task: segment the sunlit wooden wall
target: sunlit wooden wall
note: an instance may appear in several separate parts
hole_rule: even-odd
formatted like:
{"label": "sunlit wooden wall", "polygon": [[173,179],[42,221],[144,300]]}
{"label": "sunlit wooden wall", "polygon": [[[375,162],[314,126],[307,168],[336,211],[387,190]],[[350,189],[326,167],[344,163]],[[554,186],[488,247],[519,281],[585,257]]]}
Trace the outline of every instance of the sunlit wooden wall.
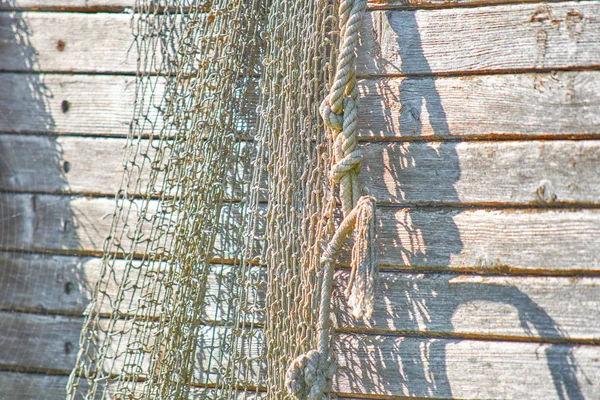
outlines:
{"label": "sunlit wooden wall", "polygon": [[[363,179],[381,204],[379,241],[382,269],[374,318],[368,323],[354,321],[338,300],[337,372],[333,390],[343,397],[380,399],[413,396],[427,398],[600,399],[600,2],[594,1],[519,2],[510,0],[392,1],[371,3],[365,17],[358,71],[361,79],[360,132],[365,151]],[[121,175],[121,159],[131,118],[135,83],[136,57],[127,10],[134,0],[4,0],[0,5],[0,399],[62,399],[68,374],[75,361],[83,312],[99,272],[99,255],[108,232]]]}

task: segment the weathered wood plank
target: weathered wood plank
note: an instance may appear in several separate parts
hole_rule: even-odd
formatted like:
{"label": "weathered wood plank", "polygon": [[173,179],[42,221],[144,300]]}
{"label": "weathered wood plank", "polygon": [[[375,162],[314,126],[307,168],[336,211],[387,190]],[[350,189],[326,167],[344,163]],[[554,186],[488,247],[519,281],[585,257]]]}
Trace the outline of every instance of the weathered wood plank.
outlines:
{"label": "weathered wood plank", "polygon": [[[127,136],[133,115],[133,108],[136,85],[134,77],[130,76],[26,74],[14,73],[1,73],[0,78],[0,85],[3,89],[0,93],[0,109],[3,110],[0,120],[0,131],[6,132],[102,135],[114,135]],[[160,97],[162,92],[156,91]]]}
{"label": "weathered wood plank", "polygon": [[[341,329],[385,331],[407,333],[450,335],[466,337],[484,337],[557,340],[600,341],[600,311],[597,306],[600,301],[600,279],[589,277],[511,277],[438,274],[415,274],[386,271],[381,272],[377,288],[375,311],[371,321],[355,320],[350,314],[343,298],[343,291],[348,278],[346,269],[337,272],[335,306],[338,325]],[[0,309],[77,315],[82,313],[92,297],[92,292],[100,273],[100,258],[0,253]],[[219,321],[227,311],[228,281],[233,276],[229,268],[215,265],[210,273],[206,301],[206,319]],[[118,261],[115,266],[114,279],[119,282],[123,273],[124,261]],[[250,292],[250,300],[256,298],[258,308],[264,302],[264,291]],[[117,290],[116,282],[111,282],[104,291],[110,298],[116,298]],[[127,308],[131,298],[128,294],[120,309],[125,314],[133,312]],[[112,309],[108,301],[99,308],[107,316]],[[263,278],[266,283],[266,270],[257,267],[256,272]],[[261,322],[263,317],[260,311],[256,316],[256,322]],[[135,272],[130,279],[135,280]]]}
{"label": "weathered wood plank", "polygon": [[[596,141],[566,141],[467,142],[430,142],[378,143],[364,146],[363,168],[360,177],[379,202],[395,204],[501,204],[505,205],[600,204],[600,187],[596,183],[596,178],[600,173],[600,144]],[[120,189],[123,172],[123,160],[126,150],[126,139],[107,138],[28,136],[20,135],[0,135],[0,190],[30,192],[87,194],[112,196]],[[136,187],[137,175],[131,180],[129,192],[133,194],[143,194],[149,178],[148,168],[142,168],[140,187]],[[228,189],[228,197],[235,198],[246,185],[240,183]],[[153,148],[148,141],[143,141],[139,152],[152,156]],[[158,178],[159,186],[164,175],[161,171]]]}
{"label": "weathered wood plank", "polygon": [[[508,209],[414,208],[380,207],[378,215],[379,234],[378,245],[379,261],[382,266],[406,268],[445,269],[508,272],[580,273],[600,270],[600,257],[595,250],[600,248],[600,209],[571,210],[567,209]],[[100,254],[104,240],[108,235],[115,204],[112,199],[22,194],[1,194],[0,199],[2,217],[0,221],[0,248],[37,251],[85,253]],[[226,258],[236,253],[236,249],[227,247],[217,238],[217,253]],[[230,211],[231,221],[226,229],[237,230],[235,219],[236,208],[232,206]],[[149,233],[149,227],[145,223],[142,227],[142,235]],[[156,206],[150,203],[150,216]]]}
{"label": "weathered wood plank", "polygon": [[455,335],[460,337],[497,338],[540,338],[558,340],[582,339],[600,341],[600,324],[597,317],[597,305],[600,300],[599,282],[596,278],[566,277],[481,276],[437,274],[413,274],[385,271],[381,272],[375,297],[374,315],[370,321],[360,321],[352,317],[344,300],[343,289],[348,281],[348,271],[337,272],[336,282],[337,292],[335,309],[338,325],[341,329],[387,331],[423,334]]}
{"label": "weathered wood plank", "polygon": [[[82,257],[35,254],[0,253],[0,310],[7,310],[56,314],[81,315],[92,299],[95,286],[101,276],[101,259],[93,257]],[[221,322],[229,314],[231,289],[236,276],[232,266],[215,264],[210,269],[205,297],[204,320]],[[141,261],[134,261],[133,267],[127,276],[129,280],[138,282],[135,295],[131,290],[126,291],[120,304],[119,311],[124,315],[134,315],[138,309],[140,301],[157,298],[149,293],[164,293],[165,285],[156,272],[160,270],[160,266],[141,265]],[[101,287],[106,297],[101,297],[102,301],[97,308],[102,315],[109,316],[116,304],[110,301],[118,298],[118,290],[125,274],[126,264],[125,260],[116,260],[109,275],[112,279],[106,279]],[[265,269],[256,267],[246,274],[257,285],[246,291],[249,310],[256,301],[256,307],[262,307],[264,299],[264,290],[257,282],[266,281]],[[262,321],[262,314],[256,313],[254,322]],[[155,311],[154,317],[162,311],[159,305]],[[248,323],[253,322],[250,316]]]}
{"label": "weathered wood plank", "polygon": [[[127,9],[133,9],[135,2],[134,0],[27,0],[9,0],[5,3],[0,3],[0,10],[68,11],[85,12],[121,12]],[[448,7],[499,4],[513,3],[518,2],[515,0],[370,0],[367,8],[374,9],[405,8],[438,7]],[[518,3],[527,2],[534,2],[538,0],[519,0]]]}
{"label": "weathered wood plank", "polygon": [[[66,389],[68,378],[66,375],[47,375],[4,371],[0,371],[0,399],[5,400],[64,400],[66,396]],[[197,387],[192,387],[189,394],[190,399],[206,400],[217,399],[218,395],[214,389]],[[238,397],[240,400],[245,399],[260,399],[266,397],[263,393],[247,393]],[[108,400],[116,399],[116,397],[111,397],[113,391],[108,390],[109,395]],[[97,395],[97,399],[101,400],[101,395]],[[85,382],[80,387],[86,388]]]}
{"label": "weathered wood plank", "polygon": [[[41,252],[79,254],[100,254],[103,250],[105,241],[109,234],[117,202],[112,198],[72,197],[62,196],[26,194],[0,194],[0,249],[27,250]],[[167,226],[167,219],[176,218],[174,213],[162,212],[164,209],[155,201],[144,202],[140,200],[124,201],[120,204],[124,211],[114,241],[119,241],[119,251],[128,252],[133,244],[132,236],[141,213],[145,212],[145,217],[140,226],[139,243],[136,249],[140,254],[146,251],[147,241],[154,222],[161,227]],[[221,216],[222,232],[233,235],[238,228],[238,204],[228,203],[223,205]],[[214,254],[221,259],[229,260],[237,253],[233,243],[221,242],[221,236],[216,237]],[[163,246],[170,247],[168,241]]]}
{"label": "weathered wood plank", "polygon": [[[396,336],[384,336],[341,334],[335,340],[338,368],[334,380],[334,390],[346,394],[377,394],[386,396],[415,396],[439,398],[564,398],[564,393],[579,394],[578,398],[597,398],[600,388],[600,347],[492,341],[452,340],[437,338],[411,338]],[[0,313],[2,324],[7,329],[0,332],[3,348],[10,348],[14,350],[0,355],[2,364],[41,370],[47,369],[68,371],[76,359],[73,351],[65,352],[67,342],[78,337],[80,318],[52,317],[23,314]],[[250,355],[255,354],[257,347],[251,347]],[[200,370],[195,376],[203,376]]]}
{"label": "weathered wood plank", "polygon": [[[358,65],[359,74],[412,74],[481,72],[532,69],[550,69],[580,67],[592,67],[600,65],[600,9],[595,2],[583,3],[567,3],[502,5],[478,8],[455,8],[440,10],[417,10],[375,11],[366,14]],[[137,55],[129,52],[131,45],[130,16],[123,14],[72,14],[35,12],[13,13],[2,12],[0,16],[2,46],[0,53],[0,70],[25,71],[58,71],[135,73]],[[58,40],[63,41],[62,52],[57,49]]]}
{"label": "weathered wood plank", "polygon": [[592,67],[600,65],[600,37],[599,20],[600,8],[596,3],[545,3],[493,6],[489,7],[435,10],[401,11],[378,11],[366,14],[366,22],[362,31],[362,47],[358,50],[357,72],[361,74],[421,74],[486,72],[511,70],[568,68],[573,67]]}
{"label": "weathered wood plank", "polygon": [[389,336],[340,335],[336,340],[338,367],[337,373],[334,377],[334,390],[350,394],[377,394],[381,396],[400,396],[432,398],[488,399],[495,398],[511,399],[530,398],[559,399],[568,398],[597,398],[600,393],[600,347],[584,346],[576,347],[531,343],[410,338]]}
{"label": "weathered wood plank", "polygon": [[[488,75],[481,76],[368,79],[360,81],[361,101],[359,112],[359,133],[363,139],[398,138],[497,138],[531,136],[550,137],[559,136],[600,136],[600,72],[595,71]],[[4,111],[0,121],[0,132],[69,134],[126,136],[132,119],[135,90],[135,78],[131,76],[0,73],[0,109]],[[155,94],[160,97],[164,86],[160,78],[157,83]]]}
{"label": "weathered wood plank", "polygon": [[82,12],[121,12],[128,8],[132,10],[135,5],[135,0],[4,0],[0,5],[0,10],[21,10],[44,11],[59,11]]}
{"label": "weathered wood plank", "polygon": [[595,71],[583,72],[565,72],[488,75],[453,77],[420,77],[400,79],[365,79],[360,82],[359,126],[361,137],[410,139],[417,138],[500,138],[526,136],[552,137],[558,135],[574,136],[599,134],[600,99],[596,87],[600,74]]}

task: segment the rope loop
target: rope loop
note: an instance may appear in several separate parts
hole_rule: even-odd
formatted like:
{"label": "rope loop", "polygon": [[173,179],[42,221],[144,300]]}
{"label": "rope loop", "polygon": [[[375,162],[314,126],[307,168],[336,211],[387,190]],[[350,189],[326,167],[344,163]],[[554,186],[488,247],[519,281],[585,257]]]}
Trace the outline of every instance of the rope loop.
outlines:
{"label": "rope loop", "polygon": [[343,128],[343,123],[344,117],[342,114],[338,114],[334,113],[330,106],[329,101],[330,96],[328,94],[319,107],[319,111],[322,118],[327,127],[337,132],[341,131]]}

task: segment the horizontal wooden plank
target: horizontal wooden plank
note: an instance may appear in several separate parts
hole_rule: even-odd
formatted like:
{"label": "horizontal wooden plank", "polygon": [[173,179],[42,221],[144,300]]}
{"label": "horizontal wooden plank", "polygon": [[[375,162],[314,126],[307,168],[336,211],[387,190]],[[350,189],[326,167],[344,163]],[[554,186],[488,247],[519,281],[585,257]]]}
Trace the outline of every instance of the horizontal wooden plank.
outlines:
{"label": "horizontal wooden plank", "polygon": [[[566,3],[504,5],[476,8],[454,8],[439,10],[417,10],[375,11],[366,14],[357,72],[361,74],[416,74],[481,72],[532,69],[554,69],[592,67],[600,65],[600,7],[594,2],[570,2]],[[58,71],[135,73],[137,56],[130,49],[132,40],[129,14],[74,14],[34,12],[14,13],[2,12],[0,16],[2,46],[0,53],[0,71]],[[64,44],[56,47],[59,40]]]}
{"label": "horizontal wooden plank", "polygon": [[[459,337],[486,337],[567,341],[600,341],[600,279],[591,277],[556,277],[482,276],[439,274],[416,274],[386,271],[381,272],[377,287],[375,310],[372,320],[367,321],[357,320],[350,315],[343,296],[343,290],[348,279],[348,271],[339,270],[336,279],[336,317],[339,328],[359,331],[368,330],[424,334],[451,335]],[[77,315],[82,313],[92,297],[92,292],[100,273],[100,259],[91,257],[54,256],[33,254],[0,253],[0,309]],[[215,265],[209,275],[205,315],[206,320],[221,321],[228,308],[228,284],[232,274],[228,267]],[[104,291],[111,298],[117,298],[117,284],[123,275],[125,261],[116,261],[113,278]],[[131,291],[127,292],[120,309],[123,314],[132,314],[135,310],[140,293],[146,293],[144,284],[135,299],[131,299]],[[256,299],[258,310],[263,306],[264,288],[252,288],[249,300]],[[100,305],[101,312],[108,316],[113,307],[108,300]],[[260,277],[253,280],[266,282],[266,271],[258,266],[255,271]],[[262,312],[256,311],[255,322],[263,322]],[[135,280],[135,270],[129,279]]]}
{"label": "horizontal wooden plank", "polygon": [[[378,143],[365,145],[361,180],[380,203],[401,204],[476,204],[531,205],[575,204],[600,205],[600,186],[596,184],[596,178],[600,173],[600,143],[596,141],[566,141],[468,142],[430,142]],[[29,136],[19,135],[0,135],[0,190],[26,192],[90,194],[113,196],[120,188],[123,172],[123,161],[127,148],[125,139],[105,138]],[[141,174],[133,177],[128,191],[132,194],[145,194],[149,177],[148,164]],[[228,198],[236,198],[248,185],[239,180],[228,191]],[[148,141],[142,141],[138,152],[152,156],[154,146]],[[160,187],[164,174],[160,171],[156,187]]]}
{"label": "horizontal wooden plank", "polygon": [[338,271],[336,279],[337,295],[336,319],[340,328],[356,331],[370,330],[422,334],[454,335],[460,337],[537,339],[541,338],[562,341],[581,339],[600,342],[600,325],[597,318],[597,306],[600,301],[599,281],[595,278],[571,277],[477,276],[473,275],[415,274],[384,271],[380,273],[375,299],[374,312],[371,320],[360,321],[352,317],[345,303],[343,289],[348,281],[348,271]]}
{"label": "horizontal wooden plank", "polygon": [[489,399],[496,398],[509,399],[532,398],[556,399],[571,398],[598,398],[600,385],[600,348],[591,346],[571,347],[556,345],[542,345],[534,343],[517,343],[485,341],[427,339],[386,336],[365,336],[341,335],[336,342],[338,366],[337,374],[334,378],[334,390],[350,394],[377,394],[381,396],[401,396],[442,399]]}
{"label": "horizontal wooden plank", "polygon": [[[600,248],[600,209],[571,210],[567,209],[508,209],[414,208],[380,207],[378,214],[379,231],[377,244],[380,264],[387,267],[467,270],[505,272],[579,273],[600,271],[600,257],[594,249]],[[112,199],[22,194],[1,194],[0,199],[0,248],[21,250],[99,254],[108,235],[115,204]],[[236,253],[236,249],[217,238],[217,253],[226,258]],[[225,229],[236,230],[236,207],[224,211],[223,218],[229,221]],[[157,206],[152,202],[149,207],[148,221]],[[149,223],[142,226],[141,235],[149,233]],[[129,223],[136,222],[133,208]],[[169,217],[161,214],[161,218]]]}
{"label": "horizontal wooden plank", "polygon": [[[66,396],[66,388],[68,380],[68,376],[64,375],[49,375],[4,371],[0,371],[0,399],[7,400],[64,400]],[[196,387],[192,387],[189,394],[189,399],[208,400],[214,400],[218,399],[219,393],[215,389]],[[235,399],[260,399],[266,397],[264,393],[251,393],[241,394]],[[109,400],[114,399],[114,391],[108,390]],[[101,395],[97,395],[97,399],[101,400]],[[82,384],[81,388],[86,388],[85,384]]]}
{"label": "horizontal wooden plank", "polygon": [[597,3],[572,3],[521,4],[485,7],[408,11],[377,11],[366,14],[364,27],[362,31],[362,46],[358,51],[357,72],[361,74],[417,74],[464,73],[535,69],[552,69],[578,67],[595,67],[600,65],[600,8]]}
{"label": "horizontal wooden plank", "polygon": [[[10,0],[0,4],[0,10],[66,11],[89,12],[121,12],[128,9],[133,9],[135,5],[135,0],[24,0]],[[368,4],[368,9],[410,8],[433,7],[448,7],[482,5],[514,3],[517,0],[371,0]],[[524,0],[530,3],[538,0]],[[525,2],[523,0],[517,2]]]}
{"label": "horizontal wooden plank", "polygon": [[[363,139],[478,138],[581,136],[600,136],[600,71],[584,71],[580,72],[531,73],[512,75],[486,75],[482,76],[370,79],[360,80],[359,134]],[[6,89],[0,92],[0,109],[5,110],[0,122],[0,132],[74,134],[93,136],[127,136],[132,117],[135,94],[135,78],[131,76],[0,73],[0,86]],[[163,93],[164,83],[162,78],[156,78],[154,95],[159,99]],[[158,121],[157,128],[163,125],[151,106],[148,118]],[[146,99],[154,104],[157,100]]]}
{"label": "horizontal wooden plank", "polygon": [[[596,398],[600,392],[600,347],[493,341],[456,340],[391,336],[340,334],[335,341],[338,367],[334,380],[333,390],[346,394],[377,394],[385,396],[414,396],[438,398],[564,398],[564,393],[577,394],[579,398]],[[39,369],[69,370],[75,362],[75,352],[66,352],[65,341],[72,340],[78,336],[81,320],[77,318],[39,316],[28,314],[0,313],[1,325],[8,328],[0,332],[3,347],[13,350],[0,355],[2,364]]]}
{"label": "horizontal wooden plank", "polygon": [[[30,253],[26,254],[0,252],[0,310],[6,310],[55,314],[82,315],[92,299],[95,287],[101,276],[102,259],[93,257],[83,257],[48,255]],[[130,286],[124,293],[118,308],[123,315],[135,315],[141,304],[146,304],[161,293],[165,293],[165,282],[158,276],[167,269],[158,265],[149,266],[135,260],[127,275],[128,282],[138,282],[134,292]],[[205,296],[204,320],[222,322],[229,314],[232,282],[236,277],[233,266],[214,264],[209,271]],[[116,260],[108,276],[101,285],[103,295],[97,309],[103,316],[109,316],[117,304],[118,290],[124,279],[127,266],[125,260]],[[247,322],[262,322],[263,317],[261,313],[252,311],[253,307],[260,308],[264,307],[264,287],[260,286],[261,278],[266,278],[264,267],[255,267],[246,272],[245,278],[257,284],[246,292],[248,305],[245,313]],[[163,310],[159,305],[150,316],[157,316]]]}
{"label": "horizontal wooden plank", "polygon": [[136,2],[135,0],[5,0],[0,5],[0,10],[21,10],[44,11],[59,11],[82,12],[121,12],[127,9],[133,9]]}

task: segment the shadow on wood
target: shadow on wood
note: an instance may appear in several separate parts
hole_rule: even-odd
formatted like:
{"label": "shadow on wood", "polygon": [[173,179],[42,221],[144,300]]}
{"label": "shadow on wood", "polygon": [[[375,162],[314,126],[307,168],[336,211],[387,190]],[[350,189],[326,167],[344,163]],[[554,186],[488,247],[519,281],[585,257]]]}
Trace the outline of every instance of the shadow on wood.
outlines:
{"label": "shadow on wood", "polygon": [[[40,254],[18,254],[33,243],[41,232],[49,236],[71,231],[75,243],[77,222],[71,209],[60,205],[64,214],[61,220],[48,225],[47,215],[52,214],[55,204],[40,205],[37,194],[29,193],[36,183],[44,185],[44,180],[50,176],[63,187],[68,187],[66,176],[70,168],[70,163],[62,158],[62,151],[54,136],[46,136],[36,144],[41,148],[28,148],[32,142],[25,135],[29,132],[18,132],[23,135],[11,144],[0,149],[0,187],[11,187],[23,194],[0,196],[0,247],[12,249],[7,257],[0,258],[0,279],[4,289],[0,293],[0,307],[4,310],[25,311],[15,306],[14,300],[35,292],[42,300],[36,306],[37,312],[46,313],[45,298],[56,291],[56,286],[67,295],[77,290],[87,292],[91,290],[89,280],[85,278],[81,263],[72,263],[57,270],[42,260]],[[9,92],[3,98],[7,101],[14,99],[12,103],[0,103],[0,118],[11,120],[14,125],[27,125],[25,119],[36,118],[36,125],[45,127],[47,131],[52,131],[54,123],[49,106],[54,95],[46,86],[42,74],[15,74],[15,80],[1,89]],[[31,29],[21,13],[11,13],[8,25],[0,27],[4,32],[1,37],[8,38],[0,46],[0,53],[5,48],[19,49],[18,55],[12,58],[14,63],[19,63],[25,71],[35,69],[38,63],[37,51],[30,43]],[[47,331],[42,334],[60,337],[64,344],[58,358],[71,357],[77,350],[77,341],[63,337],[63,326],[56,326],[54,331]],[[0,348],[7,351],[25,344],[44,354],[48,349],[40,348],[39,337],[23,332],[16,336],[25,343],[0,343]],[[32,158],[33,162],[23,168],[14,170],[16,157],[28,152],[35,153],[39,157]],[[15,313],[16,323],[2,328],[9,330],[17,330],[29,313]],[[69,113],[68,98],[61,101],[62,113]],[[5,368],[17,370],[25,369],[16,364]],[[20,104],[24,109],[15,110],[14,103]],[[56,52],[60,53],[61,45],[57,42]],[[24,391],[18,395],[28,397]],[[23,364],[28,362],[23,355]]]}
{"label": "shadow on wood", "polygon": [[[343,375],[337,377],[338,382],[346,382],[355,392],[390,393],[407,396],[449,398],[460,394],[453,393],[452,384],[447,372],[446,348],[449,344],[459,343],[464,339],[441,340],[421,334],[416,337],[397,340],[390,353],[363,357],[359,365],[344,368]],[[538,332],[545,332],[545,338],[561,339],[565,336],[549,315],[526,295],[514,287],[476,283],[454,283],[458,285],[471,285],[475,287],[460,293],[468,293],[469,297],[438,295],[429,287],[421,288],[417,280],[408,280],[404,292],[406,300],[400,304],[383,300],[390,306],[386,311],[388,318],[402,321],[403,332],[412,333],[427,331],[429,325],[434,331],[452,332],[453,318],[462,306],[478,301],[501,302],[517,308],[521,325],[527,333],[534,327]],[[452,255],[460,253],[464,246],[453,218],[462,212],[459,208],[439,218],[437,232],[421,229],[428,222],[419,220],[420,213],[406,212],[404,221],[397,221],[397,230],[406,230],[411,240],[392,243],[392,247],[401,249],[402,263],[409,267],[427,260],[431,248],[436,248],[436,263],[441,267],[449,266]],[[435,134],[445,138],[449,136],[444,109],[435,89],[435,78],[408,77],[397,87],[384,87],[384,98],[400,97],[401,110],[398,121],[386,121],[391,126],[400,126],[417,136],[421,133],[421,117],[428,116],[431,126],[437,127]],[[422,163],[442,159],[453,167],[443,171],[428,183],[444,193],[445,197],[460,202],[453,185],[460,179],[460,167],[454,145],[444,146],[441,153],[432,142],[429,153],[424,156],[422,147],[418,158],[411,156],[411,147],[416,146],[409,142],[405,146],[387,149],[382,153],[381,165],[386,165],[395,185],[387,189],[400,199],[411,199],[402,181],[408,170],[428,167]],[[552,377],[558,398],[583,399],[576,374],[577,368],[570,346],[550,345],[545,350],[548,368]],[[420,37],[414,11],[403,11],[402,24],[388,24],[393,27],[403,27],[396,32],[403,72],[409,72],[417,67],[426,73],[431,71],[420,47]],[[339,344],[340,352],[358,352],[368,355],[378,337],[373,337],[366,343],[353,341]],[[510,361],[508,353],[502,366],[510,370]],[[475,360],[486,360],[486,354],[477,354]],[[481,385],[494,385],[502,382],[480,382]],[[353,321],[342,321],[342,325],[351,326]],[[397,164],[391,165],[388,160],[402,160]],[[369,165],[364,165],[364,173],[369,174]],[[374,63],[383,64],[384,60],[375,58]],[[401,151],[401,154],[389,154],[385,151]],[[387,11],[386,15],[389,19],[393,13]],[[448,283],[449,288],[452,279],[447,276]],[[437,299],[445,304],[434,304]]]}

